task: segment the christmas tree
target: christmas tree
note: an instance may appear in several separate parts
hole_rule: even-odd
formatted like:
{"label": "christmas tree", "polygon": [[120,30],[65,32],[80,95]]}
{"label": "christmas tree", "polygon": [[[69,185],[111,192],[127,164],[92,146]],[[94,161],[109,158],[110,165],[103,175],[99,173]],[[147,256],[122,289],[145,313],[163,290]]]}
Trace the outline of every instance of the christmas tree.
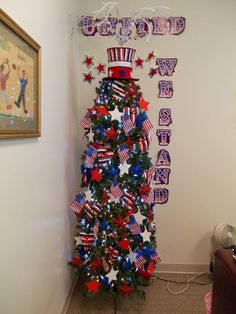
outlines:
{"label": "christmas tree", "polygon": [[77,218],[78,232],[75,238],[75,253],[70,265],[77,267],[89,294],[95,294],[99,292],[106,291],[116,294],[127,295],[140,292],[139,285],[148,285],[155,266],[160,260],[155,248],[155,225],[153,221],[153,196],[151,186],[154,168],[148,155],[148,150],[150,143],[149,131],[153,128],[147,116],[148,104],[141,92],[136,80],[132,78],[132,66],[135,50],[127,47],[116,47],[108,49],[108,77],[104,78],[96,90],[97,97],[94,101],[94,106],[88,110],[81,124],[88,140],[87,148],[82,157],[82,190],[70,205]]}

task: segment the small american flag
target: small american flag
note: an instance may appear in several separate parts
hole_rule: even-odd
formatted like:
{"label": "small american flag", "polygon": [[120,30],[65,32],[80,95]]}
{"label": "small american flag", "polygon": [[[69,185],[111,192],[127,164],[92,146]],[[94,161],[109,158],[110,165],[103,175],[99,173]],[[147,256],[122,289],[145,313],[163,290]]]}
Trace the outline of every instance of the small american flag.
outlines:
{"label": "small american flag", "polygon": [[146,204],[151,205],[153,202],[153,192],[151,191],[147,194],[149,195],[143,194],[142,197],[143,199]]}
{"label": "small american flag", "polygon": [[91,146],[87,149],[87,154],[85,160],[85,166],[89,168],[92,168],[94,163],[94,161],[97,155],[98,151],[97,149]]}
{"label": "small american flag", "polygon": [[121,144],[118,150],[118,153],[121,163],[124,163],[129,157],[129,153],[128,153],[129,151],[127,147],[123,144]]}
{"label": "small american flag", "polygon": [[143,129],[144,132],[147,133],[153,128],[153,126],[150,120],[148,118],[144,120],[142,125]]}
{"label": "small american flag", "polygon": [[134,125],[130,118],[130,116],[125,112],[123,116],[123,128],[126,134],[130,132],[130,131],[134,129]]}
{"label": "small american flag", "polygon": [[81,122],[80,123],[81,127],[85,129],[86,128],[90,128],[91,121],[90,116],[90,112],[88,111],[85,115]]}
{"label": "small american flag", "polygon": [[80,215],[82,212],[82,210],[84,206],[86,201],[84,196],[82,194],[78,194],[75,199],[76,200],[74,200],[70,203],[69,208],[73,210],[77,215]]}
{"label": "small american flag", "polygon": [[116,199],[120,198],[123,194],[123,191],[120,189],[119,184],[116,179],[115,179],[112,184],[110,188],[111,192],[111,193],[115,199]]}
{"label": "small american flag", "polygon": [[136,268],[139,268],[143,266],[146,262],[145,258],[142,256],[141,256],[136,260],[135,264]]}
{"label": "small american flag", "polygon": [[160,256],[155,252],[152,256],[152,258],[156,263],[157,264],[161,262]]}
{"label": "small american flag", "polygon": [[129,228],[132,234],[132,235],[136,235],[141,233],[141,229],[139,224],[135,223],[137,224],[133,224],[129,225]]}

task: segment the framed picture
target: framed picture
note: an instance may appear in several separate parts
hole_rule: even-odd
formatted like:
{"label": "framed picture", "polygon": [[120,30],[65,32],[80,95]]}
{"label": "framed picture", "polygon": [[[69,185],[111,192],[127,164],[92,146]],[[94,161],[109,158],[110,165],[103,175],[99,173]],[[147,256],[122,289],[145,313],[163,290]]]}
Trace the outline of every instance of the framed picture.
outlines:
{"label": "framed picture", "polygon": [[40,137],[40,46],[18,25],[0,8],[0,138],[35,137]]}

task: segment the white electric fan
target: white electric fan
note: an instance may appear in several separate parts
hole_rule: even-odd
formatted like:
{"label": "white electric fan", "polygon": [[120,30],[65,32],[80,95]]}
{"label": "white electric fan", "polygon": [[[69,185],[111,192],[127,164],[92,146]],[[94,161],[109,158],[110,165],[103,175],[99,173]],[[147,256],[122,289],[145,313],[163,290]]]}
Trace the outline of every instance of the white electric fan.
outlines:
{"label": "white electric fan", "polygon": [[216,225],[214,229],[214,237],[218,245],[223,248],[231,248],[236,247],[236,226],[224,223],[220,223]]}

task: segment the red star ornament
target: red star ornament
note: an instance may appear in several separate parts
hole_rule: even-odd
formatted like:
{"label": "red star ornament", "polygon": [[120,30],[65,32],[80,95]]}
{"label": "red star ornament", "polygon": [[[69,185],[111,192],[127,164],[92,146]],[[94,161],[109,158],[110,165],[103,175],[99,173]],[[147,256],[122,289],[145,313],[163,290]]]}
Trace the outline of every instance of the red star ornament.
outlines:
{"label": "red star ornament", "polygon": [[121,247],[122,251],[126,251],[124,250],[130,251],[130,246],[129,248],[130,241],[128,240],[123,239],[120,241],[118,241],[118,243]]}
{"label": "red star ornament", "polygon": [[94,168],[96,169],[91,170],[91,176],[92,174],[91,179],[91,181],[95,181],[100,182],[103,175],[99,172],[99,168]]}
{"label": "red star ornament", "polygon": [[152,276],[152,274],[148,271],[140,268],[139,267],[138,272],[142,278],[148,281]]}
{"label": "red star ornament", "polygon": [[126,220],[127,219],[124,219],[119,215],[114,221],[116,224],[122,228],[125,228]]}
{"label": "red star ornament", "polygon": [[148,110],[148,108],[149,102],[145,101],[143,97],[141,97],[141,98],[137,103],[139,104],[140,108],[140,109],[144,110]]}
{"label": "red star ornament", "polygon": [[80,267],[83,262],[83,260],[82,259],[78,257],[74,257],[71,262],[71,264],[75,266]]}
{"label": "red star ornament", "polygon": [[150,68],[150,72],[148,74],[150,77],[151,78],[155,75],[157,74],[157,68]]}
{"label": "red star ornament", "polygon": [[151,61],[154,57],[155,59],[154,49],[153,51],[149,53],[147,58],[146,61]]}
{"label": "red star ornament", "polygon": [[98,67],[97,65],[96,68],[98,72],[98,74],[105,73],[105,64],[99,63]]}
{"label": "red star ornament", "polygon": [[94,64],[93,59],[93,57],[90,57],[86,55],[85,58],[86,59],[82,62],[87,65],[88,69],[89,68]]}
{"label": "red star ornament", "polygon": [[84,77],[84,80],[82,80],[91,84],[92,80],[96,78],[92,76],[92,72],[88,72],[90,73],[83,73]]}
{"label": "red star ornament", "polygon": [[118,288],[119,291],[121,295],[130,295],[132,293],[133,289],[126,284],[128,283],[126,283],[124,284],[119,287]]}
{"label": "red star ornament", "polygon": [[136,67],[140,67],[143,68],[143,62],[144,60],[139,57],[139,58],[135,60],[135,65]]}
{"label": "red star ornament", "polygon": [[98,281],[94,279],[95,280],[90,281],[84,284],[87,286],[88,292],[95,292],[95,293],[99,292],[99,288],[101,284],[100,282],[96,282]]}
{"label": "red star ornament", "polygon": [[100,117],[104,115],[109,115],[109,113],[106,108],[106,106],[99,106],[96,108],[98,117]]}
{"label": "red star ornament", "polygon": [[118,132],[117,134],[117,131],[115,131],[113,125],[110,129],[105,131],[106,135],[107,133],[107,138],[105,139],[110,140],[115,140],[117,136]]}

